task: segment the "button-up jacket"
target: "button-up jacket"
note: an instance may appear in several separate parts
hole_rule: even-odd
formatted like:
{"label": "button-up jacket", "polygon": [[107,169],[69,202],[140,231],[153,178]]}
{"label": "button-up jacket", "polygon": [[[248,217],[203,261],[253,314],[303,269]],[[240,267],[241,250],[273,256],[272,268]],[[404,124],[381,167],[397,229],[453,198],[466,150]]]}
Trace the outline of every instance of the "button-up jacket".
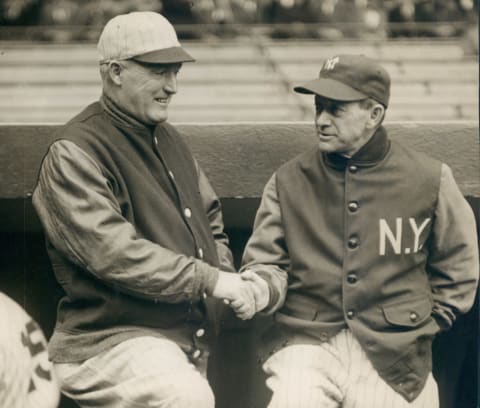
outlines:
{"label": "button-up jacket", "polygon": [[367,144],[350,159],[334,154],[323,154],[318,150],[309,151],[281,167],[267,184],[255,222],[254,231],[245,251],[243,268],[255,270],[270,283],[271,300],[267,312],[275,312],[275,325],[266,335],[268,350],[293,342],[313,343],[325,341],[347,326],[357,338],[380,375],[410,402],[419,394],[431,369],[431,339],[442,328],[450,328],[458,313],[467,311],[473,303],[478,277],[478,252],[474,216],[455,183],[448,166],[390,141],[381,127]]}
{"label": "button-up jacket", "polygon": [[57,141],[53,143],[44,159],[33,198],[33,202],[45,231],[48,251],[55,274],[65,293],[59,304],[56,327],[49,345],[50,357],[58,363],[83,360],[128,338],[145,335],[167,336],[197,357],[199,349],[205,349],[212,332],[210,321],[213,299],[204,300],[214,289],[220,268],[227,271],[233,270],[227,237],[224,233],[220,204],[205,175],[196,163],[183,140],[173,127],[165,123],[149,128],[133,120],[119,110],[111,100],[103,96],[100,102],[94,103],[60,129]]}

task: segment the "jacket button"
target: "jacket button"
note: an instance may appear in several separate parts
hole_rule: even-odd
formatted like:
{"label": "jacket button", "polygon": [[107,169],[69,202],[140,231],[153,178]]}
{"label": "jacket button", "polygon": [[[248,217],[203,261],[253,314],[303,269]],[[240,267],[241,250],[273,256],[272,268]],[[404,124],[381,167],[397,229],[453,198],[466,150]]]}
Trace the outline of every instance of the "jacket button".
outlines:
{"label": "jacket button", "polygon": [[321,332],[319,336],[320,340],[323,342],[329,341],[328,340],[329,338],[328,333],[324,332]]}
{"label": "jacket button", "polygon": [[187,207],[184,210],[184,214],[187,218],[191,218],[192,214],[191,209]]}
{"label": "jacket button", "polygon": [[197,338],[198,337],[203,337],[205,333],[205,330],[202,328],[201,328],[197,330],[195,334]]}
{"label": "jacket button", "polygon": [[413,312],[411,312],[409,318],[410,316],[410,320],[413,322],[414,322],[418,320],[418,316],[417,313]]}
{"label": "jacket button", "polygon": [[357,283],[358,279],[356,275],[352,273],[352,274],[347,275],[347,281],[349,284],[353,284]]}
{"label": "jacket button", "polygon": [[200,259],[203,259],[204,255],[204,252],[202,248],[199,248],[198,251],[198,255]]}
{"label": "jacket button", "polygon": [[194,359],[198,359],[201,355],[201,350],[198,350],[198,349],[194,351],[192,355],[192,356]]}
{"label": "jacket button", "polygon": [[355,165],[350,165],[348,168],[351,173],[356,173],[358,171],[358,167]]}
{"label": "jacket button", "polygon": [[347,311],[347,316],[349,319],[353,319],[353,318],[355,314],[354,310],[351,309]]}
{"label": "jacket button", "polygon": [[352,201],[348,203],[348,208],[350,212],[355,212],[357,211],[359,207],[358,202],[354,201]]}
{"label": "jacket button", "polygon": [[206,292],[203,292],[202,294],[202,298],[205,299],[207,299],[208,296]]}
{"label": "jacket button", "polygon": [[358,247],[359,245],[359,239],[357,237],[353,236],[348,241],[348,246],[350,249],[354,249]]}

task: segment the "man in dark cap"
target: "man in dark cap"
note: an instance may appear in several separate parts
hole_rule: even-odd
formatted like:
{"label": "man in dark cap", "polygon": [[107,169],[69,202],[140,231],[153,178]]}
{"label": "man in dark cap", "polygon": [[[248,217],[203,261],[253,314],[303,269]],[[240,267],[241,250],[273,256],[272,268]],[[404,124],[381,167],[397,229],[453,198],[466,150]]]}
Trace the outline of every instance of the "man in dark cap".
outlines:
{"label": "man in dark cap", "polygon": [[390,80],[388,73],[375,61],[364,56],[340,55],[327,60],[321,69],[319,78],[295,88],[296,92],[314,95],[316,111],[315,120],[318,146],[286,163],[271,178],[265,188],[252,235],[245,250],[242,269],[262,277],[269,285],[270,296],[263,296],[263,313],[275,313],[273,325],[265,334],[263,368],[268,377],[267,385],[273,393],[269,408],[307,408],[320,407],[365,408],[438,407],[437,387],[431,373],[431,342],[436,333],[450,328],[458,314],[467,311],[473,303],[478,277],[478,251],[474,219],[471,209],[460,192],[447,165],[391,141],[382,123],[389,102]]}
{"label": "man in dark cap", "polygon": [[240,317],[250,315],[254,310],[254,301],[250,283],[233,273],[232,258],[224,232],[220,204],[206,177],[177,131],[166,122],[169,103],[177,90],[177,75],[183,63],[194,60],[181,46],[173,27],[162,15],[151,12],[136,12],[115,17],[106,24],[98,43],[99,60],[103,91],[100,101],[93,103],[60,129],[43,162],[33,201],[46,235],[48,251],[55,274],[65,293],[59,304],[55,330],[49,344],[49,352],[63,392],[83,407],[214,407],[214,397],[205,377],[205,370],[209,346],[214,336],[215,297],[242,304],[235,310]]}

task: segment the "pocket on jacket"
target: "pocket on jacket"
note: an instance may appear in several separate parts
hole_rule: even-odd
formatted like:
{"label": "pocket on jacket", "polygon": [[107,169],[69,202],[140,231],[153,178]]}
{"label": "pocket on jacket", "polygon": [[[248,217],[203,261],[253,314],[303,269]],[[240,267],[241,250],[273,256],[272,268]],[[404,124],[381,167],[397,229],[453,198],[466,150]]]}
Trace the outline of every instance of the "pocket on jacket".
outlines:
{"label": "pocket on jacket", "polygon": [[382,305],[383,314],[387,322],[393,325],[407,327],[415,327],[419,326],[431,318],[431,313],[433,305],[431,299],[427,296],[421,296],[388,303]]}

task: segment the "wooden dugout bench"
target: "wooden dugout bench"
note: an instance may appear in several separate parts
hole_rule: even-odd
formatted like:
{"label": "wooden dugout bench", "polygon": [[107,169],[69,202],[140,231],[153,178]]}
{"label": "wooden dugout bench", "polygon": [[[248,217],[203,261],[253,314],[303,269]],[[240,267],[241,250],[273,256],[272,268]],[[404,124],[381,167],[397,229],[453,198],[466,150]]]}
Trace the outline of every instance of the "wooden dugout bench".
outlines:
{"label": "wooden dugout bench", "polygon": [[[47,337],[51,335],[55,319],[56,303],[62,290],[55,282],[45,250],[41,228],[30,201],[41,160],[53,138],[56,125],[0,124],[0,289],[16,300],[39,322]],[[284,162],[299,153],[314,147],[316,142],[312,123],[230,123],[226,124],[178,124],[177,128],[186,138],[194,154],[206,172],[222,202],[226,227],[237,264],[249,235],[264,185],[273,172]],[[253,321],[224,329],[213,352],[209,376],[220,408],[234,408],[263,407],[268,397],[259,368],[256,363],[255,351],[259,331],[268,323],[268,319],[260,318]],[[478,123],[471,122],[432,123],[386,123],[390,137],[449,164],[464,195],[474,210],[478,226],[480,207],[480,168]],[[452,330],[437,337],[434,346],[434,371],[439,385],[442,408],[473,408],[477,406],[478,368],[478,298],[471,312],[459,319]],[[60,407],[65,408],[75,406],[64,398]]]}

